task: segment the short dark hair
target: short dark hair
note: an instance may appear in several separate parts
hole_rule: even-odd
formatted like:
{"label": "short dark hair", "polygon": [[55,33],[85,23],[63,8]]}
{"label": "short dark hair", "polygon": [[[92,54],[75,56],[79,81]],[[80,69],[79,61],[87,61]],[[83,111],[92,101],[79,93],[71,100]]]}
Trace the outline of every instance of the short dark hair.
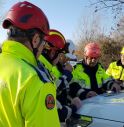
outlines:
{"label": "short dark hair", "polygon": [[35,34],[35,33],[39,33],[41,35],[41,39],[43,39],[44,35],[44,33],[40,33],[42,32],[37,29],[35,29],[23,30],[12,25],[8,28],[8,33],[7,31],[8,36],[8,40],[13,40],[21,43],[25,43],[27,41],[32,41],[32,39]]}

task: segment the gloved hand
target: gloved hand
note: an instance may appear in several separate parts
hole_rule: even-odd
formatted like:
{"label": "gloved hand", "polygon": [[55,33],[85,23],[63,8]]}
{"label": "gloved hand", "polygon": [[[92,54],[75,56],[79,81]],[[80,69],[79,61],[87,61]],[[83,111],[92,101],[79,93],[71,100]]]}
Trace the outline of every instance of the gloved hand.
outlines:
{"label": "gloved hand", "polygon": [[89,98],[97,95],[98,94],[94,91],[89,91],[86,96],[86,98]]}
{"label": "gloved hand", "polygon": [[120,84],[121,90],[124,90],[124,81]]}
{"label": "gloved hand", "polygon": [[114,81],[113,85],[112,85],[110,90],[118,93],[119,91],[120,93],[121,89],[120,85],[115,82]]}
{"label": "gloved hand", "polygon": [[77,97],[76,97],[72,99],[71,104],[76,106],[77,110],[78,109],[80,108],[82,104],[81,105],[81,100]]}
{"label": "gloved hand", "polygon": [[121,90],[124,90],[124,81],[122,80],[117,80],[119,79],[115,80],[115,81],[121,88]]}

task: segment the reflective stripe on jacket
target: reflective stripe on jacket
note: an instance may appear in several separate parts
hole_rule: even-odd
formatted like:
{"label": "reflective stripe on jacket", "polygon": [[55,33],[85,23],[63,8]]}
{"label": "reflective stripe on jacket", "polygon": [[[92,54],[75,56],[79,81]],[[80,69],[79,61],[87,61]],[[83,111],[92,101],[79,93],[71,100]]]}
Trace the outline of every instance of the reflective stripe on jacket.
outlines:
{"label": "reflective stripe on jacket", "polygon": [[2,53],[0,55],[0,127],[60,127],[60,126],[56,105],[56,87],[54,84],[50,83],[46,83],[42,82],[37,73],[35,69],[31,67],[28,63],[32,64],[33,66],[37,66],[37,64],[34,56],[30,50],[20,43],[13,41],[6,41],[3,45],[2,49]]}

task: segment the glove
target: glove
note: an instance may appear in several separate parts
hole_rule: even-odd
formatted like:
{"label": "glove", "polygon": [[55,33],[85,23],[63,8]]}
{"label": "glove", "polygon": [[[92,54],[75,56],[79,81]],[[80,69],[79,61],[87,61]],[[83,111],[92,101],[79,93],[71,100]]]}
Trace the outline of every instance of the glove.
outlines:
{"label": "glove", "polygon": [[77,110],[78,109],[80,108],[82,104],[81,105],[81,100],[77,97],[76,97],[72,99],[71,104],[76,106]]}
{"label": "glove", "polygon": [[112,85],[110,90],[118,93],[119,91],[120,93],[121,89],[120,85],[115,82],[114,81],[113,85]]}
{"label": "glove", "polygon": [[89,98],[97,95],[98,94],[94,91],[89,91],[86,96],[86,98]]}

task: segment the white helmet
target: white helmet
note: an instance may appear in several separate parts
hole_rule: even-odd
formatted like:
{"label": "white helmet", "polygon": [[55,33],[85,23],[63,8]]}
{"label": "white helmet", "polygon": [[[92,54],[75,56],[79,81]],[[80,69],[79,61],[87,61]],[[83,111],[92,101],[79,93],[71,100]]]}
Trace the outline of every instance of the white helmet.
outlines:
{"label": "white helmet", "polygon": [[73,41],[69,39],[67,39],[66,42],[67,43],[70,45],[68,47],[69,53],[73,53],[74,50],[75,52],[76,48]]}

